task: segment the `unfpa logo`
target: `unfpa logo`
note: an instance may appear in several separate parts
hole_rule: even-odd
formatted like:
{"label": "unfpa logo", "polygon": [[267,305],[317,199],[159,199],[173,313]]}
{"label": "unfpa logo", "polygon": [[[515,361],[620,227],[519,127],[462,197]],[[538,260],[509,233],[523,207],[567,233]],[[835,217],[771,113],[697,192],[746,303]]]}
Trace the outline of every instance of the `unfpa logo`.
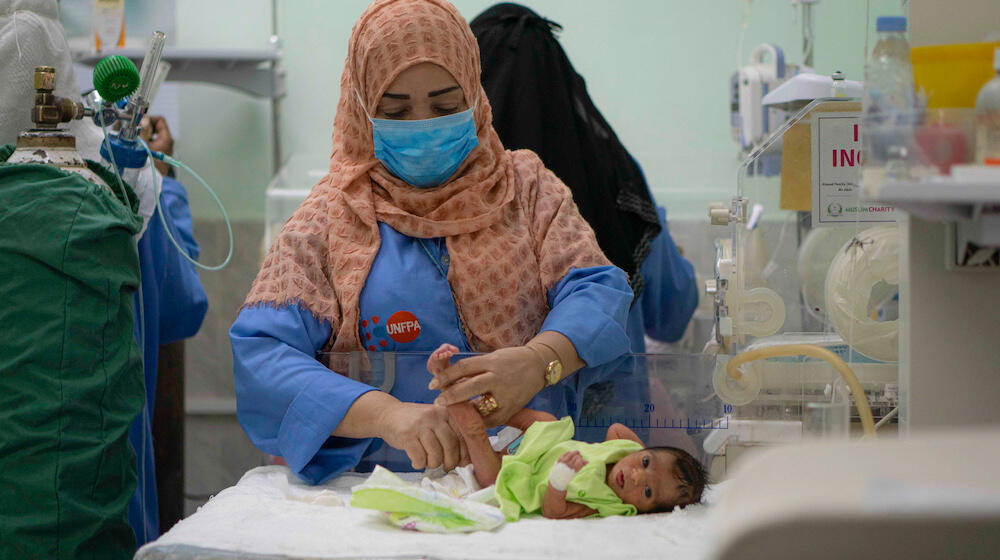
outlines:
{"label": "unfpa logo", "polygon": [[380,348],[388,349],[388,338],[399,344],[404,344],[412,342],[418,338],[421,330],[421,326],[417,318],[411,313],[407,311],[398,311],[392,314],[383,325],[377,315],[361,321],[361,326],[364,332],[364,341],[369,351],[374,351]]}
{"label": "unfpa logo", "polygon": [[419,336],[421,329],[421,325],[415,316],[411,313],[407,311],[398,311],[388,318],[386,329],[388,336],[398,343],[408,343],[413,341]]}

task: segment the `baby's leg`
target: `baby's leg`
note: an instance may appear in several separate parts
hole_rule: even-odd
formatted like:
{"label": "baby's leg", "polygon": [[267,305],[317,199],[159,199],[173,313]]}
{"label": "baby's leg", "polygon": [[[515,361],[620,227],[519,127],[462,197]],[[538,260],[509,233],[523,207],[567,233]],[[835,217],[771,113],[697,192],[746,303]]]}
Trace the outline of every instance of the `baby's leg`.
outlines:
{"label": "baby's leg", "polygon": [[618,423],[613,423],[608,429],[606,435],[606,441],[621,439],[634,441],[640,444],[643,444],[641,438],[630,429],[622,424]]}
{"label": "baby's leg", "polygon": [[479,484],[484,487],[494,484],[501,465],[501,460],[497,453],[491,447],[482,417],[472,404],[468,402],[463,402],[447,406],[449,415],[465,441],[471,461],[474,467],[474,473]]}
{"label": "baby's leg", "polygon": [[444,371],[450,364],[450,358],[459,352],[458,348],[450,344],[444,343],[435,350],[428,359],[427,366],[428,371],[433,375],[437,375]]}
{"label": "baby's leg", "polygon": [[546,412],[524,408],[513,415],[505,424],[516,428],[525,431],[535,422],[549,422],[557,420],[555,416]]}

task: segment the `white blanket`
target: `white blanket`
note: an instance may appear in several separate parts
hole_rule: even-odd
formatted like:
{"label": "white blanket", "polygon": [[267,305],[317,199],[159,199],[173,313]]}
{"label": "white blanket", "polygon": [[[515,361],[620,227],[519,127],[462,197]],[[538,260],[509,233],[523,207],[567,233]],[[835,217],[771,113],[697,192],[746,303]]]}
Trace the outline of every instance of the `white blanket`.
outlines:
{"label": "white blanket", "polygon": [[[532,558],[629,559],[643,558],[704,559],[711,536],[708,514],[723,485],[707,490],[704,505],[695,505],[671,513],[578,520],[548,520],[537,516],[505,524],[495,531],[448,535],[408,532],[395,527],[377,512],[348,507],[350,488],[364,481],[368,475],[347,473],[321,486],[307,486],[285,467],[258,467],[246,473],[237,485],[220,492],[194,514],[175,525],[167,534],[137,551],[136,559],[221,557],[223,551],[245,557],[262,556],[298,558],[398,558],[424,556],[445,560],[470,558],[523,560]],[[420,473],[413,473],[403,478],[416,481]]]}

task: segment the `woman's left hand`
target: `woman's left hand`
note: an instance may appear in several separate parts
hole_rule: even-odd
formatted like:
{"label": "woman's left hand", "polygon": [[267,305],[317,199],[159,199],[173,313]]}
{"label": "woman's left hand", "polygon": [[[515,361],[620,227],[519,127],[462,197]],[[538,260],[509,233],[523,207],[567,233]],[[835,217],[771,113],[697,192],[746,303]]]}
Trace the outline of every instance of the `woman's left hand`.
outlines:
{"label": "woman's left hand", "polygon": [[485,355],[466,358],[455,363],[436,376],[429,385],[429,389],[441,389],[441,394],[434,403],[445,406],[466,401],[484,393],[490,393],[499,407],[483,418],[489,428],[505,423],[515,413],[519,411],[545,386],[544,375],[545,364],[537,352],[525,346],[500,349]]}

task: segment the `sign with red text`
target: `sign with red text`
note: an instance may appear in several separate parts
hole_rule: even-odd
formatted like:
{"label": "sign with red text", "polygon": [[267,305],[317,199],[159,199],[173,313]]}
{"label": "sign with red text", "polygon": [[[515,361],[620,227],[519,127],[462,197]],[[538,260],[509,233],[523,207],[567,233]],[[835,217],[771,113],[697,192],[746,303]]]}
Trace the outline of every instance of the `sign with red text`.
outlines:
{"label": "sign with red text", "polygon": [[855,112],[817,113],[813,114],[811,122],[812,158],[812,224],[817,225],[860,222],[895,222],[898,218],[898,211],[892,206],[863,199],[861,189],[862,154],[861,135],[861,113]]}

